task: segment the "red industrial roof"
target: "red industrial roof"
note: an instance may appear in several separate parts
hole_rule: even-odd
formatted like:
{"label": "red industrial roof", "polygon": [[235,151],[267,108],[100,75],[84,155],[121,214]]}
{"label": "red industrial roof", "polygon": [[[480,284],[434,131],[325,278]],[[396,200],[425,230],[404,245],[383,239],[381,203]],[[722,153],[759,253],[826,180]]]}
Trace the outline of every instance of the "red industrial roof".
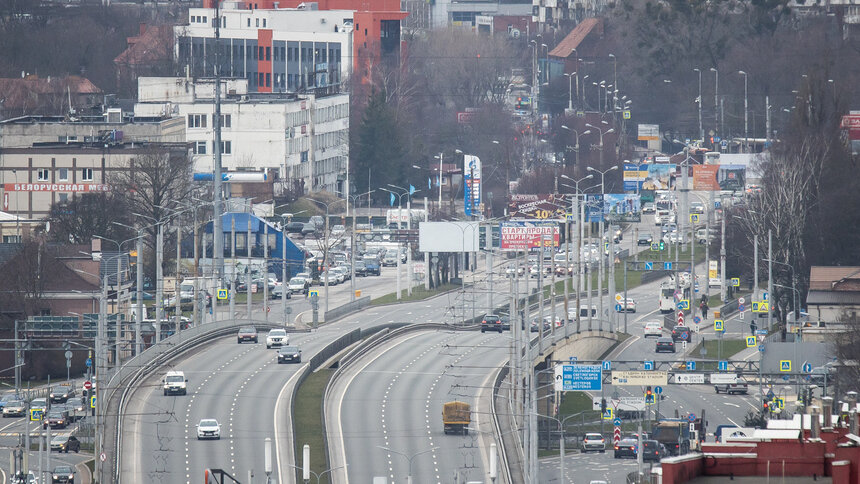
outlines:
{"label": "red industrial roof", "polygon": [[552,57],[563,58],[569,57],[579,46],[586,37],[595,29],[597,29],[597,34],[602,36],[603,30],[603,18],[587,18],[577,25],[555,48],[550,51],[548,55]]}

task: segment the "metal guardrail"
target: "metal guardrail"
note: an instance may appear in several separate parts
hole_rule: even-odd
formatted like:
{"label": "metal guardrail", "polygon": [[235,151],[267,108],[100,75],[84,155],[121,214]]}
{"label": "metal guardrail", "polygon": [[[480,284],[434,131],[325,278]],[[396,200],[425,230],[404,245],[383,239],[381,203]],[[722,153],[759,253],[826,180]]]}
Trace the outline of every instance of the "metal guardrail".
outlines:
{"label": "metal guardrail", "polygon": [[494,432],[494,439],[497,443],[497,447],[499,454],[498,462],[500,463],[501,473],[501,482],[510,484],[512,481],[510,470],[509,460],[507,456],[507,451],[501,429],[497,414],[496,403],[498,391],[501,385],[508,375],[509,371],[508,361],[498,371],[493,385],[491,401],[491,410]]}
{"label": "metal guardrail", "polygon": [[328,323],[332,322],[353,312],[358,311],[370,305],[371,300],[370,296],[366,296],[332,309],[324,313],[324,321]]}
{"label": "metal guardrail", "polygon": [[[121,477],[118,451],[122,445],[122,435],[119,420],[130,394],[136,387],[138,381],[187,350],[212,339],[232,333],[242,326],[251,325],[268,328],[285,328],[282,324],[267,321],[240,319],[232,319],[203,324],[184,330],[160,341],[124,363],[109,379],[106,386],[101,386],[105,393],[99,396],[105,400],[105,435],[112,435],[111,439],[106,440],[107,448],[112,442],[114,449],[105,449],[105,453],[111,456],[109,475],[113,475],[113,482],[120,483]],[[114,428],[113,432],[107,432],[112,424]],[[116,405],[112,412],[109,407]]]}

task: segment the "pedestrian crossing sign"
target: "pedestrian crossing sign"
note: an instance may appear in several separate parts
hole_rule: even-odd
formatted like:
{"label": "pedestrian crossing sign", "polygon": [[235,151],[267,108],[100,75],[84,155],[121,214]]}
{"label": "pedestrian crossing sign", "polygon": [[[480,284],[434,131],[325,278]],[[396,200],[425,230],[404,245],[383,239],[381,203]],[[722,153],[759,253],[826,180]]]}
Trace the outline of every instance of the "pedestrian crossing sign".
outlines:
{"label": "pedestrian crossing sign", "polygon": [[222,300],[223,300],[227,299],[228,295],[227,289],[218,289],[217,294],[217,299]]}
{"label": "pedestrian crossing sign", "polygon": [[734,287],[739,287],[740,285],[740,279],[738,278],[731,278],[731,285]]}
{"label": "pedestrian crossing sign", "polygon": [[43,417],[43,410],[41,409],[30,409],[30,420],[33,421],[41,421]]}
{"label": "pedestrian crossing sign", "polygon": [[791,370],[791,360],[780,360],[780,371],[783,372],[790,372]]}
{"label": "pedestrian crossing sign", "polygon": [[717,320],[714,320],[714,331],[717,332],[724,332],[725,330],[724,325],[724,321],[719,319],[715,319]]}
{"label": "pedestrian crossing sign", "polygon": [[94,409],[95,407],[96,409],[96,395],[92,395],[90,399],[90,407]]}
{"label": "pedestrian crossing sign", "polygon": [[602,416],[603,420],[613,420],[614,416],[613,413],[614,413],[612,408],[608,408],[603,412]]}
{"label": "pedestrian crossing sign", "polygon": [[319,297],[319,291],[317,290],[309,290],[308,295],[310,298]]}
{"label": "pedestrian crossing sign", "polygon": [[755,336],[747,336],[746,339],[746,345],[748,348],[752,348],[757,346],[757,341]]}
{"label": "pedestrian crossing sign", "polygon": [[699,221],[699,214],[690,214],[690,221],[693,223],[698,223]]}

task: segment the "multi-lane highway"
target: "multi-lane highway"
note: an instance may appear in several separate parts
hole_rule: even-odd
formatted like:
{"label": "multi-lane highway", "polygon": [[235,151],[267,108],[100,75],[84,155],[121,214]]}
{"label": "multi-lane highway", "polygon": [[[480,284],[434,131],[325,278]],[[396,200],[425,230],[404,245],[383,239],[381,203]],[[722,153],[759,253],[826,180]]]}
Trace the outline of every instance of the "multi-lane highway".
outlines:
{"label": "multi-lane highway", "polygon": [[470,425],[469,435],[446,435],[443,431],[441,415],[443,403],[450,401],[465,401],[473,406],[473,419],[478,417],[475,407],[477,394],[492,384],[490,376],[507,355],[509,342],[506,334],[470,332],[437,331],[408,334],[392,341],[379,350],[354,363],[339,381],[334,391],[335,401],[329,403],[331,417],[328,435],[342,446],[341,456],[348,465],[346,474],[349,482],[371,482],[375,476],[387,477],[390,482],[403,481],[410,474],[424,482],[454,482],[485,481],[487,476],[486,449],[478,425]]}

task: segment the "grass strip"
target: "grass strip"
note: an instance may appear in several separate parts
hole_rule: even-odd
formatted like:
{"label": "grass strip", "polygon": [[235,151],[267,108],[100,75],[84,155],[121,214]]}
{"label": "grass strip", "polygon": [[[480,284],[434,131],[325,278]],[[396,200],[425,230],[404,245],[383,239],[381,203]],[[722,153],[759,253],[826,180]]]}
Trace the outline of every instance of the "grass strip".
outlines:
{"label": "grass strip", "polygon": [[423,285],[413,287],[411,296],[407,295],[405,287],[401,293],[401,299],[397,300],[396,293],[390,293],[371,300],[371,305],[379,305],[422,300],[453,290],[458,289],[462,286],[455,284],[447,283],[427,291]]}
{"label": "grass strip", "polygon": [[[323,437],[325,431],[322,422],[322,402],[325,389],[334,371],[330,369],[322,369],[309,374],[299,387],[295,398],[293,417],[295,432],[295,445],[296,465],[301,467],[302,448],[307,443],[310,447],[310,469],[318,475],[327,469],[325,445]],[[296,469],[296,476],[297,482],[302,482],[302,469]],[[321,476],[319,483],[329,484],[328,474]]]}

